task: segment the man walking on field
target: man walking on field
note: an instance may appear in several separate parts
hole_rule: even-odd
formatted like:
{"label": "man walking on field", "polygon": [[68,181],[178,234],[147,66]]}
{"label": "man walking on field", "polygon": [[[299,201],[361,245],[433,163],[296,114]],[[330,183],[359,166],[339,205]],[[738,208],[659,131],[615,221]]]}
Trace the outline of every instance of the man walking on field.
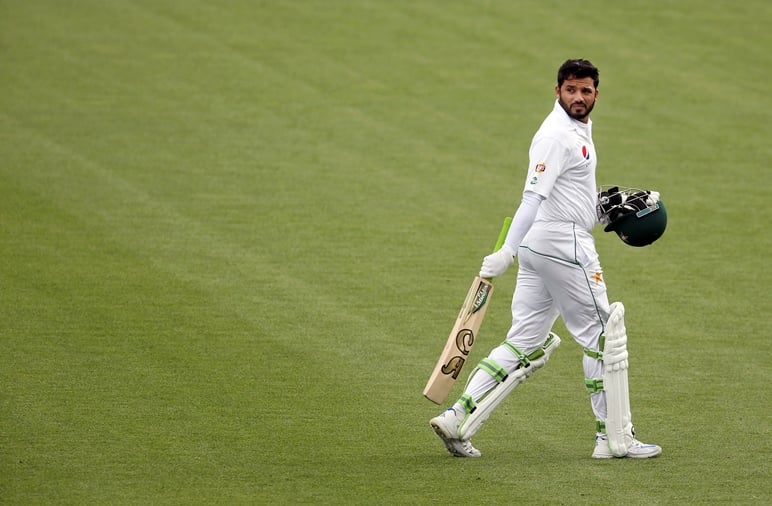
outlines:
{"label": "man walking on field", "polygon": [[515,256],[519,256],[517,282],[512,301],[512,325],[504,342],[493,349],[471,374],[464,392],[455,404],[429,422],[451,454],[461,457],[478,457],[481,453],[471,444],[471,438],[491,413],[516,386],[545,364],[553,350],[560,344],[560,339],[549,331],[560,315],[573,338],[583,349],[583,371],[596,423],[596,442],[592,458],[651,458],[662,453],[659,446],[636,440],[629,409],[626,336],[622,303],[609,304],[601,267],[591,231],[598,221],[598,196],[595,178],[596,160],[590,116],[598,95],[599,71],[590,61],[579,59],[567,61],[558,69],[555,106],[533,138],[529,152],[529,167],[521,203],[515,214],[503,247],[483,259],[480,277],[492,278],[500,275],[513,265]]}

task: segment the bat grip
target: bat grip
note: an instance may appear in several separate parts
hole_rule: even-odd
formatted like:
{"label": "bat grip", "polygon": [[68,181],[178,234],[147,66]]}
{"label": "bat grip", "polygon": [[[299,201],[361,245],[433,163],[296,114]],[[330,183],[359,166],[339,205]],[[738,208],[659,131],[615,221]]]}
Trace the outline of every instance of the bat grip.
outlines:
{"label": "bat grip", "polygon": [[512,218],[513,217],[509,216],[504,219],[503,225],[494,248],[494,252],[499,250],[503,246],[510,227],[512,222]]}

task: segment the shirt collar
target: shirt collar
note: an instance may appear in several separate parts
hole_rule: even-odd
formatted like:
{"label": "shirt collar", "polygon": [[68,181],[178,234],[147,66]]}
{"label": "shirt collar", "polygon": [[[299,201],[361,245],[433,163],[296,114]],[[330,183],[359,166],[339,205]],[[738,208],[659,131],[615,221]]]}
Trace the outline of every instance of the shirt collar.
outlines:
{"label": "shirt collar", "polygon": [[592,128],[592,119],[588,119],[587,124],[570,117],[563,108],[560,104],[556,98],[554,105],[554,111],[559,112],[563,118],[564,117],[567,122],[580,129],[584,131],[590,132]]}

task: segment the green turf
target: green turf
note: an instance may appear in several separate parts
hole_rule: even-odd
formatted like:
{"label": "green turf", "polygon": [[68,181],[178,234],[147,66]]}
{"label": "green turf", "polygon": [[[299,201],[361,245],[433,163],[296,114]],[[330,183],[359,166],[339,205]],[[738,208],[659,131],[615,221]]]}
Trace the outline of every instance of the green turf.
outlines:
{"label": "green turf", "polygon": [[[407,1],[0,0],[0,491],[0,502],[12,504],[440,504],[770,504],[770,275],[766,257],[772,247],[770,108],[772,4],[765,0],[601,1]],[[467,461],[448,457],[426,422],[439,410],[420,395],[472,277],[519,199],[531,135],[552,106],[555,70],[568,57],[588,57],[601,68],[600,100],[593,116],[600,183],[656,188],[666,201],[671,221],[664,237],[650,248],[634,249],[598,229],[597,240],[612,298],[627,305],[633,412],[641,438],[662,445],[665,453],[655,461],[592,461],[593,422],[583,385],[580,350],[568,338],[548,366],[513,395],[474,440],[484,457]],[[472,361],[482,358],[507,328],[514,270],[501,277]]]}

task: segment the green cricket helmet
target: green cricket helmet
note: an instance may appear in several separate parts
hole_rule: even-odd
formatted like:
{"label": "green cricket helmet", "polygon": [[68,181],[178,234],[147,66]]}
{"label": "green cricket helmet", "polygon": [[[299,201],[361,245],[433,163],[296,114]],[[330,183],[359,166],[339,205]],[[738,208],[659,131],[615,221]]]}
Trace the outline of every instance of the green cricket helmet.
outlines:
{"label": "green cricket helmet", "polygon": [[662,200],[658,200],[653,206],[648,206],[643,209],[626,213],[619,216],[616,220],[605,227],[605,231],[615,231],[622,241],[629,245],[636,247],[640,247],[648,245],[660,238],[664,234],[667,224],[667,214],[665,206]]}
{"label": "green cricket helmet", "polygon": [[608,224],[603,230],[609,232],[614,231],[624,243],[636,247],[642,247],[653,243],[664,234],[667,224],[667,213],[666,208],[658,193],[644,190],[632,189],[621,189],[612,186],[608,191],[599,193],[599,215],[602,221]]}

